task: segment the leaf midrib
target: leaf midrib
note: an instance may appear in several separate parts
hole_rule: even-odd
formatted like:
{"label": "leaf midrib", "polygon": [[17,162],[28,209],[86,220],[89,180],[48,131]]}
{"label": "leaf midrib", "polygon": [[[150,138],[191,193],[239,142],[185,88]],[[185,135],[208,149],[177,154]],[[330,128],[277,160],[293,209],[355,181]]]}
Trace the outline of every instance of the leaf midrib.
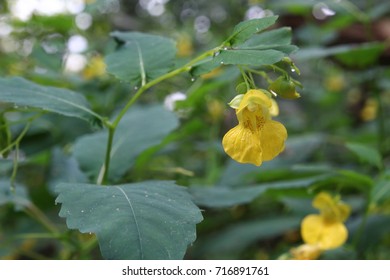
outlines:
{"label": "leaf midrib", "polygon": [[[86,112],[98,118],[98,119],[102,119],[102,117],[94,112],[90,110],[84,106],[81,106],[76,103],[71,102],[65,99],[59,97],[55,95],[53,95],[40,91],[32,91],[28,89],[27,88],[27,92],[33,92],[32,94],[43,96],[48,99],[56,100],[63,103],[70,105],[81,110],[82,111]],[[41,106],[47,108],[48,110],[52,110],[51,109],[45,106]],[[9,86],[5,89],[8,89],[9,91],[10,86]],[[33,107],[39,107],[37,106],[30,106]],[[38,87],[42,87],[40,86],[38,85]]]}
{"label": "leaf midrib", "polygon": [[138,237],[138,241],[141,257],[141,259],[144,259],[144,255],[143,246],[141,240],[141,235],[139,226],[137,218],[131,201],[129,197],[128,197],[126,193],[120,186],[116,186],[116,187],[124,196],[131,210],[132,215],[137,232]]}

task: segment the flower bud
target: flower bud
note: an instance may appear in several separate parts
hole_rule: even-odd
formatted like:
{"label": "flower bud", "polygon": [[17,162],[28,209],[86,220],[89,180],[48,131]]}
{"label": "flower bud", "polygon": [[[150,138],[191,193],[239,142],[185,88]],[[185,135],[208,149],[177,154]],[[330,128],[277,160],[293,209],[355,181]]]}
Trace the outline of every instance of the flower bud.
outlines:
{"label": "flower bud", "polygon": [[300,97],[300,94],[296,92],[296,86],[294,82],[282,76],[280,77],[270,84],[269,89],[272,92],[284,98],[289,99],[295,99]]}

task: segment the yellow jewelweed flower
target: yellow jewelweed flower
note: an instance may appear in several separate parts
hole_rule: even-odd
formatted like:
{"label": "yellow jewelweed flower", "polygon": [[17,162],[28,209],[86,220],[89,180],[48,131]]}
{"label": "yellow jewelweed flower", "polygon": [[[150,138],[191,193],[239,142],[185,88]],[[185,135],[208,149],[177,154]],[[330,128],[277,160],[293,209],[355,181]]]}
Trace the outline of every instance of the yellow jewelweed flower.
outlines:
{"label": "yellow jewelweed flower", "polygon": [[322,192],[313,199],[313,207],[314,207],[320,210],[320,214],[312,214],[305,217],[302,222],[301,227],[301,234],[303,239],[306,244],[319,246],[318,247],[322,250],[334,249],[344,244],[348,236],[348,232],[346,227],[343,222],[347,219],[351,211],[349,206],[344,203],[337,197],[331,197],[328,193]]}
{"label": "yellow jewelweed flower", "polygon": [[[272,99],[260,90],[250,90],[241,97],[238,107],[235,106],[236,110],[236,114],[239,124],[227,132],[223,138],[222,143],[225,152],[233,159],[241,163],[250,163],[259,166],[265,161],[271,160],[284,150],[287,134],[287,129],[280,123],[271,119]],[[233,99],[232,103],[237,104],[237,100]]]}

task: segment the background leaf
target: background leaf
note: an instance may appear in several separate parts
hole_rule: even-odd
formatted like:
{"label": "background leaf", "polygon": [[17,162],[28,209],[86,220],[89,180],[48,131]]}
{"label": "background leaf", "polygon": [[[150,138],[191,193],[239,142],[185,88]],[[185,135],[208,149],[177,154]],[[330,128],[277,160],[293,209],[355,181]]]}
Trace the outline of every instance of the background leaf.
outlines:
{"label": "background leaf", "polygon": [[362,144],[358,143],[354,143],[348,142],[350,143],[346,143],[346,147],[355,154],[363,161],[368,163],[379,168],[382,166],[382,162],[380,153],[375,149],[369,146]]}
{"label": "background leaf", "polygon": [[61,184],[55,189],[59,193],[56,202],[63,203],[59,215],[67,219],[67,226],[72,229],[79,229],[82,233],[94,232],[97,236],[103,257],[107,259],[182,259],[188,247],[196,238],[196,224],[203,220],[199,209],[194,205],[185,189],[167,181],[151,181],[139,183],[114,186],[102,186],[83,184]]}
{"label": "background leaf", "polygon": [[[136,157],[144,150],[160,143],[162,139],[178,126],[178,121],[175,115],[160,105],[137,107],[132,108],[123,118],[118,126],[113,141],[109,174],[109,178],[114,181],[122,177],[126,171],[130,169],[133,164]],[[81,167],[89,176],[96,177],[99,173],[104,161],[108,132],[99,132],[84,136],[78,139],[74,147],[74,154]]]}
{"label": "background leaf", "polygon": [[203,242],[197,253],[204,255],[208,258],[217,252],[219,257],[224,256],[228,253],[235,252],[240,252],[255,242],[278,236],[299,226],[301,220],[300,216],[284,216],[276,217],[260,220],[253,220],[253,221],[237,223],[219,231],[219,232],[211,236]]}
{"label": "background leaf", "polygon": [[110,34],[120,41],[125,42],[117,52],[110,54],[106,57],[107,71],[122,80],[130,82],[133,86],[137,86],[140,84],[144,84],[168,72],[173,67],[176,51],[175,42],[170,39],[159,36],[134,32],[114,32]]}
{"label": "background leaf", "polygon": [[73,157],[66,155],[63,151],[58,148],[52,150],[51,160],[52,164],[49,172],[48,185],[51,192],[55,193],[55,186],[61,183],[87,183],[88,179],[86,175],[80,170],[77,160]]}
{"label": "background leaf", "polygon": [[0,180],[0,206],[10,203],[14,205],[15,209],[16,210],[20,210],[22,209],[30,203],[29,197],[27,191],[24,186],[17,184],[15,187],[15,192],[11,192],[10,186],[11,188],[10,182],[7,180]]}
{"label": "background leaf", "polygon": [[101,119],[101,117],[90,109],[88,102],[82,95],[67,89],[52,87],[47,87],[36,84],[19,77],[12,78],[0,78],[0,101],[12,103],[18,106],[26,106],[40,109],[60,114],[67,116],[80,118],[91,122],[95,122]]}
{"label": "background leaf", "polygon": [[327,178],[325,175],[320,175],[302,179],[289,179],[291,180],[273,182],[237,188],[233,188],[221,186],[209,187],[191,187],[190,191],[194,197],[194,201],[199,205],[214,208],[225,207],[229,207],[250,202],[260,195],[270,190],[282,190],[300,188],[306,188],[317,182]]}

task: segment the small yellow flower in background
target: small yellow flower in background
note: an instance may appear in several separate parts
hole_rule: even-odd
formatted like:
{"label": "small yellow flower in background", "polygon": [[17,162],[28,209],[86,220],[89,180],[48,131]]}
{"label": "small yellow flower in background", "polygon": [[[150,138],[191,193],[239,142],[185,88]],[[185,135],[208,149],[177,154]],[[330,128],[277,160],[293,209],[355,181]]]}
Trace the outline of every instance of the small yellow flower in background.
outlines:
{"label": "small yellow flower in background", "polygon": [[326,78],[325,82],[324,80],[324,85],[327,90],[333,92],[335,92],[343,90],[345,86],[345,78],[341,75],[343,74],[333,74]]}
{"label": "small yellow flower in background", "polygon": [[180,34],[177,40],[177,55],[180,57],[187,57],[192,55],[194,51],[192,41],[190,36],[184,33],[185,34]]}
{"label": "small yellow flower in background", "polygon": [[216,123],[222,119],[224,110],[224,105],[219,101],[215,99],[211,99],[211,100],[207,102],[207,106],[208,112],[211,118],[212,122]]}
{"label": "small yellow flower in background", "polygon": [[307,244],[303,244],[299,246],[299,247],[291,249],[290,252],[293,260],[313,260],[317,259],[321,255],[322,251],[319,246],[315,245]]}
{"label": "small yellow flower in background", "polygon": [[106,70],[106,66],[104,60],[100,55],[96,55],[91,58],[88,64],[84,70],[83,71],[83,77],[87,80],[93,79],[93,78],[101,76],[105,74]]}
{"label": "small yellow flower in background", "polygon": [[370,121],[375,119],[377,115],[378,109],[378,103],[376,99],[372,98],[368,98],[365,103],[365,104],[363,108],[360,112],[360,116],[363,121]]}
{"label": "small yellow flower in background", "polygon": [[301,227],[301,234],[305,243],[309,245],[315,245],[319,247],[319,249],[324,250],[334,249],[344,244],[348,237],[348,232],[344,222],[348,217],[351,211],[349,206],[341,201],[340,201],[339,197],[331,197],[328,193],[322,192],[313,199],[313,207],[314,207],[320,210],[320,214],[312,214],[305,217],[302,222]]}
{"label": "small yellow flower in background", "polygon": [[227,132],[223,138],[222,142],[225,152],[233,159],[241,163],[250,163],[259,166],[265,161],[271,160],[284,150],[287,131],[285,127],[280,123],[271,119],[272,104],[272,99],[260,90],[250,90],[245,94],[239,96],[231,101],[232,108],[236,108],[236,114],[239,124]]}

